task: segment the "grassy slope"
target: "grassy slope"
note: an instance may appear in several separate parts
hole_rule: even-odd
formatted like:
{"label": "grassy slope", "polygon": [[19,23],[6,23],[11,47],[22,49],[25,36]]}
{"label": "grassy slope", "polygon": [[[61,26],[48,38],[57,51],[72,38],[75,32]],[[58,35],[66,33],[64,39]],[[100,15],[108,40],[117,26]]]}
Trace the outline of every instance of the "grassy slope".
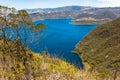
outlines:
{"label": "grassy slope", "polygon": [[[50,58],[49,55],[45,55],[43,51],[43,54],[37,54],[32,52],[28,49],[21,45],[18,49],[18,44],[14,43],[16,42],[9,41],[8,44],[4,44],[2,39],[1,41],[0,39],[0,80],[93,80],[95,79],[94,74],[92,74],[89,72],[83,70],[79,70],[72,65],[64,61],[60,60],[56,58]],[[20,53],[16,51],[19,49]]]}
{"label": "grassy slope", "polygon": [[118,71],[117,72],[118,75],[120,71],[120,18],[119,18],[115,20],[102,25],[98,27],[93,30],[85,37],[79,42],[74,50],[74,52],[79,54],[83,61],[83,63],[88,64],[90,66],[90,70],[99,72],[102,76],[102,77],[111,76],[112,78],[114,71]]}
{"label": "grassy slope", "polygon": [[[17,44],[14,42],[8,42],[8,45],[4,45],[2,40],[0,40],[0,80],[27,80],[26,77],[30,78],[28,79],[30,80],[34,80],[32,79],[37,80],[79,80],[80,77],[76,75],[78,72],[78,70],[73,66],[63,61],[56,58],[52,58],[52,59],[48,56],[50,55],[45,55],[35,54],[26,48],[22,46],[19,47],[19,49],[20,53],[17,52]],[[23,51],[27,51],[26,53]]]}

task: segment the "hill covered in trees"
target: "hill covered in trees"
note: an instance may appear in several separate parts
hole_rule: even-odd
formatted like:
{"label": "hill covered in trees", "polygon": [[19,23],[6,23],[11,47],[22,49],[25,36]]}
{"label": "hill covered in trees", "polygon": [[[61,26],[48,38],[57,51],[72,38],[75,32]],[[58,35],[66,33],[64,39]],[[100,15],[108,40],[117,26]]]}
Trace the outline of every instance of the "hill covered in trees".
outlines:
{"label": "hill covered in trees", "polygon": [[115,20],[101,25],[93,30],[80,41],[76,46],[74,50],[74,52],[78,54],[81,57],[84,64],[85,69],[88,69],[88,65],[89,67],[89,71],[91,71],[91,73],[95,73],[97,74],[98,72],[98,75],[103,77],[107,79],[108,80],[108,79],[113,80],[119,80],[120,74],[120,18],[119,18]]}

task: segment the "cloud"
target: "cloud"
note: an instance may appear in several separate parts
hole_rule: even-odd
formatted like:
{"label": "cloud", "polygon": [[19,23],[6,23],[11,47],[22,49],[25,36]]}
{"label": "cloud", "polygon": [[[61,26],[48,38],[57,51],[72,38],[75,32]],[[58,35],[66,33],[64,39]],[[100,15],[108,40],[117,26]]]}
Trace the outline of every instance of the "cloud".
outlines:
{"label": "cloud", "polygon": [[98,0],[98,2],[106,2],[113,3],[120,2],[120,0]]}
{"label": "cloud", "polygon": [[97,0],[98,2],[94,5],[101,7],[111,7],[120,6],[120,0]]}
{"label": "cloud", "polygon": [[0,5],[6,5],[4,6],[14,7],[18,9],[31,8],[51,8],[55,7],[68,6],[74,5],[85,6],[101,7],[112,7],[119,6],[120,8],[120,0],[0,0]]}

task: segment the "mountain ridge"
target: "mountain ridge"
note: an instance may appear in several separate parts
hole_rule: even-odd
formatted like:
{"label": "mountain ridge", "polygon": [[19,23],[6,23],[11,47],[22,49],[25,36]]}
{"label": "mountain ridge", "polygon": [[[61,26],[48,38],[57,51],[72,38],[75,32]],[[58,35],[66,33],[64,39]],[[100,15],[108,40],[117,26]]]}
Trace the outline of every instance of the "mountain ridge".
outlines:
{"label": "mountain ridge", "polygon": [[120,16],[120,7],[107,7],[99,8],[95,7],[83,6],[64,6],[66,7],[53,8],[37,9],[32,9],[26,10],[30,15],[33,20],[34,21],[42,19],[54,19],[69,18],[74,19],[83,17],[87,17],[100,18],[105,18],[103,17],[107,18],[114,19]]}

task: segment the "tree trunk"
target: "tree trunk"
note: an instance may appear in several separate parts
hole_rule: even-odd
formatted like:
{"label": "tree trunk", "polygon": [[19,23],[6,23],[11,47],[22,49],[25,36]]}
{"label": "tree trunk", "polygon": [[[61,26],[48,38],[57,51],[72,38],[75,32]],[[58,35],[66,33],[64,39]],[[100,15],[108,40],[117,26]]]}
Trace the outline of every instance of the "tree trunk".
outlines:
{"label": "tree trunk", "polygon": [[5,30],[2,28],[3,36],[4,45],[6,43],[7,43]]}
{"label": "tree trunk", "polygon": [[114,75],[114,80],[118,79],[117,78],[117,72],[119,71],[115,70]]}
{"label": "tree trunk", "polygon": [[16,38],[20,38],[20,32],[19,34],[20,29],[19,26],[16,26]]}

